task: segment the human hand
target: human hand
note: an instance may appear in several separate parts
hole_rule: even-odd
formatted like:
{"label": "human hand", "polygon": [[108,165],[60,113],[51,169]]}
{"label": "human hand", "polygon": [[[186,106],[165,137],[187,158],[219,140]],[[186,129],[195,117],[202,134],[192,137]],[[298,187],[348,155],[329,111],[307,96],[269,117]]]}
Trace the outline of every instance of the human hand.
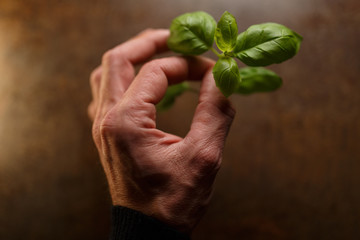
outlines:
{"label": "human hand", "polygon": [[[223,96],[216,86],[211,72],[214,62],[206,58],[194,57],[190,58],[172,57],[157,59],[149,61],[154,55],[167,50],[166,41],[169,35],[168,30],[148,30],[109,51],[104,54],[101,66],[94,70],[91,77],[91,84],[93,100],[89,106],[89,114],[93,122],[93,137],[108,181],[113,204],[127,207],[136,210],[153,217],[185,233],[190,233],[203,214],[209,202],[215,177],[220,167],[224,142],[235,113],[228,99]],[[185,80],[197,80],[202,81],[198,105],[188,134],[183,138],[162,131],[157,129],[155,120],[156,110],[155,104],[161,100],[165,93],[168,84],[175,84]],[[146,62],[135,76],[134,66]]]}

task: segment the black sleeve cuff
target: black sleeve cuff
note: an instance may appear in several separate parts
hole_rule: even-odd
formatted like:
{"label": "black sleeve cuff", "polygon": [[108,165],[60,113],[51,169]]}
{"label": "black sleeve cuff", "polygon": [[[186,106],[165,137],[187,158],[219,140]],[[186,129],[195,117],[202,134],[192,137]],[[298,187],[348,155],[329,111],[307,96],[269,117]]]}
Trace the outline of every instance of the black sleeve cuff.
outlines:
{"label": "black sleeve cuff", "polygon": [[188,235],[181,233],[176,230],[153,218],[135,210],[120,206],[112,206],[112,226],[111,231],[110,240],[149,240],[153,239],[160,240],[190,240],[190,237]]}

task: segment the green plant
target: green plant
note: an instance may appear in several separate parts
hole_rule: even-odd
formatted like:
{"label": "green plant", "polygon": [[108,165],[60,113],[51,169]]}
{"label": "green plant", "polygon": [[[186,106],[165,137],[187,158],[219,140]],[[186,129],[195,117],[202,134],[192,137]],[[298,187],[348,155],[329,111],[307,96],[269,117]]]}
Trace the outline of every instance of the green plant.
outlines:
{"label": "green plant", "polygon": [[[179,16],[174,19],[170,27],[170,36],[168,40],[168,46],[172,51],[186,55],[199,55],[210,50],[215,53],[218,59],[213,69],[213,75],[217,86],[226,97],[234,93],[245,94],[273,91],[279,88],[282,84],[281,78],[274,72],[261,67],[276,63],[280,63],[291,58],[296,55],[299,50],[302,39],[300,35],[285,26],[275,23],[265,23],[250,26],[246,31],[238,34],[238,28],[235,17],[228,12],[224,13],[218,23],[207,13],[200,11],[199,12],[187,13]],[[159,109],[165,109],[170,107],[177,97],[190,88],[188,84],[183,83],[178,85],[174,85],[169,87],[165,97],[159,105]],[[235,57],[249,67],[239,68],[235,59]],[[213,46],[214,40],[217,47],[221,52],[220,54]]]}

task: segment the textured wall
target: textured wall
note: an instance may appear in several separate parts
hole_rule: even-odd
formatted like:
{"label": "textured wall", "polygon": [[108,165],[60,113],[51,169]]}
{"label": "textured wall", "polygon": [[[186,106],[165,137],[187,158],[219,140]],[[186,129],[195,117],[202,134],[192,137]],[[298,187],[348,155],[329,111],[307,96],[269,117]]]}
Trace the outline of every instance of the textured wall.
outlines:
{"label": "textured wall", "polygon": [[[21,239],[107,239],[110,204],[106,182],[90,134],[91,125],[85,112],[90,96],[88,77],[92,69],[99,64],[103,52],[148,27],[168,27],[172,18],[187,11],[206,10],[218,20],[224,10],[229,10],[238,20],[241,30],[245,30],[249,25],[269,21],[285,24],[303,35],[304,40],[300,53],[293,59],[283,64],[270,67],[284,78],[284,86],[276,93],[231,97],[238,112],[225,148],[223,167],[219,174],[213,200],[208,212],[194,233],[194,240],[243,239],[360,239],[360,173],[360,80],[360,51],[359,44],[360,4],[358,0],[203,0],[199,1],[145,0],[77,0],[48,0],[0,0],[0,239],[10,240]],[[196,102],[196,95],[188,93],[180,100],[173,109],[158,116],[158,127],[183,136],[188,129]]]}

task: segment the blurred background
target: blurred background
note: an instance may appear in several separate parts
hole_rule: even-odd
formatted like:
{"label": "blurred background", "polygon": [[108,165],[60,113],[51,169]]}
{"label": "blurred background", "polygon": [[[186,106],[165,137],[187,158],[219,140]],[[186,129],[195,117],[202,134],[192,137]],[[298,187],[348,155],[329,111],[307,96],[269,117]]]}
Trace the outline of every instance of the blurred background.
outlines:
{"label": "blurred background", "polygon": [[[360,239],[360,77],[360,2],[355,0],[163,0],[25,0],[0,0],[0,239],[8,240],[27,239],[84,239],[93,240],[108,239],[111,204],[106,181],[91,136],[91,123],[87,117],[87,106],[91,99],[88,79],[91,72],[100,62],[102,53],[147,28],[168,28],[173,18],[183,13],[200,10],[210,13],[217,21],[226,9],[236,17],[241,32],[253,24],[271,21],[286,25],[302,35],[304,39],[301,50],[296,57],[280,65],[271,66],[284,80],[283,88],[273,93],[230,97],[238,111],[225,148],[223,165],[218,177],[210,208],[193,234],[193,240],[244,239]],[[158,114],[158,124],[161,129],[184,136],[188,130],[197,99],[196,94],[188,93],[183,96],[169,112]]]}

